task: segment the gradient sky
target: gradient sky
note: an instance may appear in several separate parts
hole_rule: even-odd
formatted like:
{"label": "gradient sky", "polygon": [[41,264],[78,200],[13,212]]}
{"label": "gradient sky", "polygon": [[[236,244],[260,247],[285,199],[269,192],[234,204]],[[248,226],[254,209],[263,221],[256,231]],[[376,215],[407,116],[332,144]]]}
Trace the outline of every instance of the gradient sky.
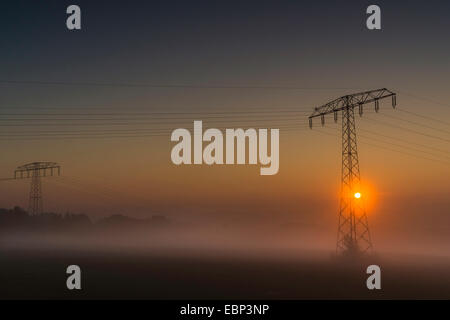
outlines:
{"label": "gradient sky", "polygon": [[[306,129],[306,118],[313,108],[345,94],[384,87],[398,93],[398,108],[450,122],[450,95],[448,88],[450,71],[449,44],[445,37],[450,27],[449,1],[376,1],[382,10],[382,31],[368,31],[365,26],[365,8],[373,2],[360,1],[76,1],[82,11],[82,31],[68,31],[65,26],[67,1],[17,1],[1,5],[0,93],[2,113],[41,114],[37,118],[53,113],[206,112],[299,110],[289,125],[299,129],[281,130],[280,171],[276,176],[259,176],[259,166],[227,167],[187,166],[177,167],[170,162],[170,135],[134,138],[19,140],[13,136],[47,128],[1,126],[3,148],[0,175],[9,178],[16,166],[33,161],[56,161],[62,165],[64,178],[44,181],[44,205],[47,210],[59,212],[85,212],[95,219],[115,212],[140,217],[161,213],[182,221],[210,221],[217,223],[299,224],[333,236],[336,229],[341,160],[339,127],[329,117],[324,133]],[[408,242],[411,237],[418,243],[436,243],[450,234],[449,197],[450,185],[449,152],[450,130],[449,125],[391,109],[389,100],[381,103],[381,114],[374,114],[370,105],[357,127],[373,133],[358,131],[362,179],[368,187],[369,220],[373,228],[375,242]],[[4,81],[64,82],[212,86],[261,86],[294,87],[298,89],[218,88],[157,88],[142,86],[93,86],[87,85],[11,84]],[[4,181],[0,187],[2,207],[27,206],[28,181]],[[237,115],[219,124],[230,128],[258,126],[275,128],[287,122],[274,119],[236,123]],[[165,120],[164,124],[149,126],[169,131],[181,127],[192,127],[192,118],[184,120]],[[392,143],[429,151],[435,155],[407,150]],[[427,146],[435,149],[412,146],[404,141]],[[216,127],[213,121],[204,120],[205,126]],[[410,130],[420,131],[434,137],[416,134]],[[377,136],[376,133],[401,140]],[[93,129],[81,126],[75,130]]]}

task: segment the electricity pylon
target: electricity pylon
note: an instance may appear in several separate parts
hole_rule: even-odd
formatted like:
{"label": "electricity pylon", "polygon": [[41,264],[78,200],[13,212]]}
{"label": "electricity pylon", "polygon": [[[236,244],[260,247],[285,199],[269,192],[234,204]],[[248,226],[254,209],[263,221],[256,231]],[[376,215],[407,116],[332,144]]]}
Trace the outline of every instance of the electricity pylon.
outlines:
{"label": "electricity pylon", "polygon": [[32,163],[26,164],[18,167],[14,172],[14,179],[18,179],[31,178],[31,184],[29,198],[29,202],[28,213],[32,215],[37,215],[43,213],[42,185],[41,181],[41,177],[46,177],[49,170],[51,177],[54,173],[54,169],[57,170],[57,175],[60,175],[60,167],[57,163],[51,162],[34,162]]}
{"label": "electricity pylon", "polygon": [[366,212],[363,203],[363,198],[360,187],[360,173],[357,148],[354,109],[358,108],[359,115],[362,116],[363,112],[363,105],[371,102],[375,102],[375,111],[379,112],[379,100],[385,98],[392,97],[392,107],[395,108],[396,104],[396,94],[384,88],[344,96],[334,100],[322,106],[315,108],[311,116],[309,116],[309,125],[312,129],[312,119],[320,116],[322,127],[325,123],[325,115],[333,113],[335,123],[338,119],[338,112],[342,111],[342,161],[341,182],[340,203],[338,229],[336,248],[336,253],[356,254],[372,250],[372,244]]}

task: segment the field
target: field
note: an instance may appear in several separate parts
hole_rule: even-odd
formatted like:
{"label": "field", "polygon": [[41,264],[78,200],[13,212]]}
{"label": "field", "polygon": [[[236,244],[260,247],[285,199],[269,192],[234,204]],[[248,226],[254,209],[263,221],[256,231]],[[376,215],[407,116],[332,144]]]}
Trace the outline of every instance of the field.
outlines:
{"label": "field", "polygon": [[[358,263],[351,263],[334,259],[327,253],[311,255],[292,252],[275,253],[262,251],[257,253],[181,250],[125,250],[119,249],[97,250],[33,249],[15,249],[2,247],[0,258],[2,277],[0,291],[0,299],[223,299],[430,299],[450,299],[450,260],[441,258],[419,257],[381,257]],[[70,291],[66,289],[66,267],[72,264],[78,264],[82,270],[82,291]],[[366,287],[366,266],[373,263],[380,264],[382,272],[382,289],[370,291]]]}

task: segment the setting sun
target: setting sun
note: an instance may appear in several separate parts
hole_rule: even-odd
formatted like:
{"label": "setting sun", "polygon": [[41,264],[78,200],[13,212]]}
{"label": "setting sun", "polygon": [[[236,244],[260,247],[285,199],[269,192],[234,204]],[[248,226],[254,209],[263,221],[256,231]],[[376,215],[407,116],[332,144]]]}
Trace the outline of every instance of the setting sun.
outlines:
{"label": "setting sun", "polygon": [[356,198],[359,199],[361,197],[361,193],[357,192],[354,194],[355,199]]}

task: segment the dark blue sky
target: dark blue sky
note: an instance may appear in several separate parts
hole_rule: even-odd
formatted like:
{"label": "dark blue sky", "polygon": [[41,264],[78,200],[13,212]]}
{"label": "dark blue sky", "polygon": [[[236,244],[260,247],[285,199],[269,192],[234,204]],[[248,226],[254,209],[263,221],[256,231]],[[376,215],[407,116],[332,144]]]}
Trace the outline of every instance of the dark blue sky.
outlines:
{"label": "dark blue sky", "polygon": [[441,67],[448,62],[447,53],[450,45],[445,40],[450,24],[447,14],[450,10],[449,1],[377,1],[382,9],[382,31],[368,31],[365,27],[365,9],[370,2],[366,1],[125,1],[77,1],[82,10],[82,31],[68,31],[65,26],[65,8],[73,1],[15,1],[1,7],[1,50],[2,79],[17,80],[46,80],[186,83],[279,83],[310,84],[314,86],[333,86],[345,76],[350,78],[349,83],[359,82],[371,71],[374,80],[387,74],[389,70],[398,72],[422,64]]}

